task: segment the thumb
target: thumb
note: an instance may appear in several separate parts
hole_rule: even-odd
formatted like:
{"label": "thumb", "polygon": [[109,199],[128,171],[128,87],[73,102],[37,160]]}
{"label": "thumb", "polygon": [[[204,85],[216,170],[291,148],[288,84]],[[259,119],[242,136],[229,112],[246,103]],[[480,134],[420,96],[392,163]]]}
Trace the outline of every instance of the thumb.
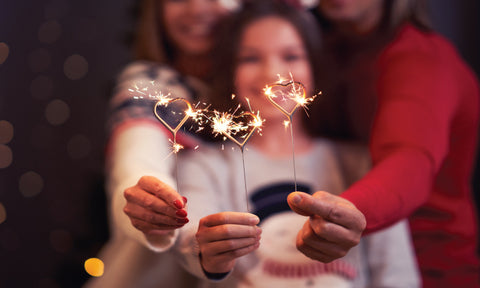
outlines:
{"label": "thumb", "polygon": [[[291,209],[295,212],[301,215],[306,216],[310,216],[317,215],[323,218],[327,218],[330,213],[332,209],[332,203],[328,199],[331,194],[327,192],[316,192],[316,196],[319,193],[325,193],[324,197],[314,197],[312,195],[302,192],[293,192],[288,195],[287,201]],[[318,199],[322,198],[322,200]]]}

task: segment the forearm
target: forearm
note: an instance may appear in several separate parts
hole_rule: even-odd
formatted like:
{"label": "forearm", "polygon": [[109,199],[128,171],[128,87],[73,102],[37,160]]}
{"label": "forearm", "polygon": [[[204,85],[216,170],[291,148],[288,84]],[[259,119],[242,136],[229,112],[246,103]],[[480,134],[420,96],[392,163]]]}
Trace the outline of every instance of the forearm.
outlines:
{"label": "forearm", "polygon": [[367,222],[366,233],[378,230],[394,223],[397,221],[407,217],[420,206],[425,203],[429,196],[434,175],[434,170],[432,162],[426,153],[418,149],[405,147],[393,151],[373,166],[372,170],[359,181],[355,183],[340,196],[350,201],[365,215]]}
{"label": "forearm", "polygon": [[147,247],[155,251],[163,251],[172,246],[178,233],[172,230],[164,235],[147,236],[132,225],[127,215],[123,212],[126,202],[124,195],[125,189],[136,184],[141,177],[146,175],[153,176],[173,187],[175,187],[171,176],[172,158],[168,156],[170,152],[170,148],[167,137],[156,125],[138,121],[135,125],[119,126],[112,135],[110,142],[109,150],[107,154],[107,192],[109,196],[110,204],[110,215],[112,226],[112,232],[124,234],[138,241]]}

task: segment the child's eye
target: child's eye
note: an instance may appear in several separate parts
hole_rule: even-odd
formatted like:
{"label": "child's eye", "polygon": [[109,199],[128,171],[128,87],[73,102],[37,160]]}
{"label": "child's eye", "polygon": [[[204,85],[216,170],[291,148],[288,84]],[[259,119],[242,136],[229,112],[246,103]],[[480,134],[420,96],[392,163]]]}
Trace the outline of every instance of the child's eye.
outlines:
{"label": "child's eye", "polygon": [[283,57],[285,61],[290,62],[291,62],[303,59],[303,55],[299,54],[295,54],[291,53],[293,54],[287,54],[283,56],[285,57]]}

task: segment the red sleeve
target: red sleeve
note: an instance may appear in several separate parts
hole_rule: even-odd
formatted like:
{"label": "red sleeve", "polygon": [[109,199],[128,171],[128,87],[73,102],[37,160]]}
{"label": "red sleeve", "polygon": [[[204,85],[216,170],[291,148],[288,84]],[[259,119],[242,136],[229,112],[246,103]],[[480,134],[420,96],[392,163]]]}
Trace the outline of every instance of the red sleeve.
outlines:
{"label": "red sleeve", "polygon": [[410,215],[413,211],[426,202],[432,189],[434,178],[448,151],[449,135],[449,128],[457,103],[454,84],[437,54],[423,51],[397,50],[391,47],[381,57],[379,63],[379,76],[377,84],[378,105],[370,140],[370,148],[373,164],[372,170],[362,179],[350,187],[342,196],[355,204],[357,208],[365,214],[367,221],[367,232],[382,228]]}

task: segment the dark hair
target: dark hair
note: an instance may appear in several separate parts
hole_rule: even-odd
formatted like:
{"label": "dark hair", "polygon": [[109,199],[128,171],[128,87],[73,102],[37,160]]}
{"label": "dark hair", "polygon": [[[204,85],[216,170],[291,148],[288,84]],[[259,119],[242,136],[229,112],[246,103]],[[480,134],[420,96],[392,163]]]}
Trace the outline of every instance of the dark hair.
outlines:
{"label": "dark hair", "polygon": [[[217,40],[213,54],[214,61],[213,92],[209,100],[216,109],[224,110],[235,106],[238,102],[233,104],[230,95],[235,92],[234,81],[234,74],[237,64],[238,47],[243,33],[247,26],[257,20],[270,16],[276,16],[286,20],[293,25],[303,41],[308,55],[308,59],[312,67],[313,79],[317,79],[318,69],[318,56],[320,53],[320,33],[318,29],[318,25],[310,14],[285,3],[284,1],[264,0],[254,0],[252,1],[246,1],[243,8],[220,23]],[[319,89],[316,82],[312,90]]]}

